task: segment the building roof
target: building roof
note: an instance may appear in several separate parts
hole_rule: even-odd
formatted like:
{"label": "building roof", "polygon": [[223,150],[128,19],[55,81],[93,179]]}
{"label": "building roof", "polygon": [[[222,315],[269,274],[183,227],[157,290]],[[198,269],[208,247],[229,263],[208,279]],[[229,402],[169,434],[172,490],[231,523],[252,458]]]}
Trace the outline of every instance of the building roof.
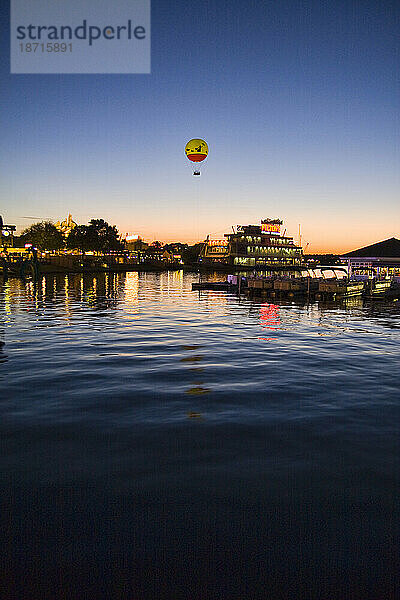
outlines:
{"label": "building roof", "polygon": [[400,258],[400,240],[393,237],[386,240],[361,248],[347,253],[340,256],[351,258],[354,257],[371,257]]}

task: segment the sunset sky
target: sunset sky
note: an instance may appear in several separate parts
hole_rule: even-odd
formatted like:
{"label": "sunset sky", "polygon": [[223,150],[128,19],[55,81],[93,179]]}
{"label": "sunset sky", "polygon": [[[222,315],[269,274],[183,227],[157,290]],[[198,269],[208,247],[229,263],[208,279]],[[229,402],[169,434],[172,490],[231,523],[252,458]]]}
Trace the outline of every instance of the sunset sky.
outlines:
{"label": "sunset sky", "polygon": [[[297,238],[300,223],[304,242],[309,242],[308,252],[336,252],[349,250],[393,236],[400,237],[399,105],[399,51],[400,4],[396,1],[231,1],[152,1],[152,73],[148,75],[10,75],[8,35],[1,36],[1,128],[2,132],[0,210],[5,222],[17,225],[19,231],[32,222],[43,219],[60,220],[70,212],[79,224],[102,216],[121,231],[139,234],[146,240],[195,242],[209,234],[219,238],[234,225],[256,223],[267,217],[282,217],[287,233]],[[209,145],[209,157],[201,178],[192,177],[183,148],[191,137],[205,138]],[[3,31],[8,28],[9,14],[3,12]]]}

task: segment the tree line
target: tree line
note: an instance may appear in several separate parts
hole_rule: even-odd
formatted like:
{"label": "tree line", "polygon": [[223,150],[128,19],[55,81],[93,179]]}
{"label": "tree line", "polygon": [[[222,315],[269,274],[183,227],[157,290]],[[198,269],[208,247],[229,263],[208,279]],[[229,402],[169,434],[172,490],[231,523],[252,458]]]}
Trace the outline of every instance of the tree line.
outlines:
{"label": "tree line", "polygon": [[[102,219],[92,219],[88,225],[76,225],[66,238],[51,221],[44,221],[33,224],[24,230],[20,236],[14,238],[14,246],[23,247],[29,243],[41,250],[55,251],[68,249],[81,251],[82,255],[86,252],[106,253],[112,251],[124,250],[125,246],[121,240],[117,227],[110,225]],[[195,263],[201,248],[201,243],[190,246],[185,243],[178,242],[167,244],[155,240],[144,253],[151,255],[155,251],[167,251],[174,254],[179,254],[185,263]]]}
{"label": "tree line", "polygon": [[50,221],[44,221],[33,224],[24,230],[18,238],[15,238],[15,245],[22,247],[28,243],[32,244],[40,250],[46,250],[55,251],[65,249],[78,250],[84,253],[89,251],[103,253],[115,250],[122,250],[124,246],[120,239],[120,236],[116,226],[110,225],[102,219],[92,219],[88,225],[77,225],[66,238],[57,227]]}

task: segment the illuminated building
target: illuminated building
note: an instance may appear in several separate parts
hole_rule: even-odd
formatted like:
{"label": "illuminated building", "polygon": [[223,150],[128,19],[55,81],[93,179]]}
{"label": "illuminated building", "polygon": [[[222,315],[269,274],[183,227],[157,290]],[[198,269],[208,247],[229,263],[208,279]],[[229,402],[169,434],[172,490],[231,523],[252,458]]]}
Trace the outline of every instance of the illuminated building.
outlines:
{"label": "illuminated building", "polygon": [[400,277],[400,240],[394,237],[342,255],[340,258],[343,263],[347,263],[349,276],[371,277],[383,278]]}
{"label": "illuminated building", "polygon": [[125,239],[124,237],[125,245],[126,249],[129,251],[134,251],[134,252],[147,250],[146,249],[148,248],[148,244],[142,240],[142,239],[139,235],[135,234],[126,234]]}
{"label": "illuminated building", "polygon": [[0,247],[13,247],[13,235],[16,230],[16,225],[8,225],[4,224],[2,217],[0,215]]}
{"label": "illuminated building", "polygon": [[207,238],[199,257],[199,262],[215,266],[224,265],[248,270],[295,271],[303,266],[303,251],[301,246],[295,244],[293,238],[281,233],[282,220],[277,219],[266,219],[261,221],[260,225],[238,225],[233,233],[225,234],[223,240],[211,240]]}
{"label": "illuminated building", "polygon": [[55,226],[66,238],[72,230],[78,225],[74,222],[71,214],[68,214],[67,218],[62,221],[56,221]]}

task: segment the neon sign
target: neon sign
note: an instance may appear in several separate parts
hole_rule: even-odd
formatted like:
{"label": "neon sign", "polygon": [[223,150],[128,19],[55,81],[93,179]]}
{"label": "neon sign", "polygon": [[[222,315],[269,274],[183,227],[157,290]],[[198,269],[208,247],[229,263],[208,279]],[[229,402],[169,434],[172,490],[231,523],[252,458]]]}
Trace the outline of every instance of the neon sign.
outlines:
{"label": "neon sign", "polygon": [[261,225],[261,229],[262,233],[280,233],[280,226],[279,224],[271,223],[262,223]]}
{"label": "neon sign", "polygon": [[208,242],[208,246],[224,246],[224,247],[228,246],[228,241],[226,240],[209,240]]}

